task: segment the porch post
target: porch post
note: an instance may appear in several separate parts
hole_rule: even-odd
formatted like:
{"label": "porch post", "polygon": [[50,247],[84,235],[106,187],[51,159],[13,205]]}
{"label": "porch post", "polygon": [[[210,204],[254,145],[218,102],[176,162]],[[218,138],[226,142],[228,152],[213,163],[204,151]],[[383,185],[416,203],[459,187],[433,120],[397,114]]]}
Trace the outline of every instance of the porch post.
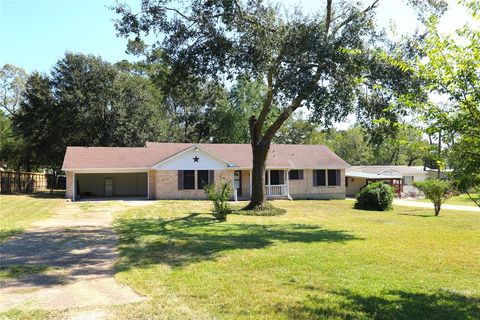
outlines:
{"label": "porch post", "polygon": [[289,173],[290,169],[288,169],[283,172],[285,172],[286,190],[286,194],[288,199],[291,200],[293,199],[290,197],[289,190]]}
{"label": "porch post", "polygon": [[235,187],[235,172],[236,171],[232,170],[232,178],[231,180],[233,193],[233,197],[235,202],[238,200],[237,189]]}

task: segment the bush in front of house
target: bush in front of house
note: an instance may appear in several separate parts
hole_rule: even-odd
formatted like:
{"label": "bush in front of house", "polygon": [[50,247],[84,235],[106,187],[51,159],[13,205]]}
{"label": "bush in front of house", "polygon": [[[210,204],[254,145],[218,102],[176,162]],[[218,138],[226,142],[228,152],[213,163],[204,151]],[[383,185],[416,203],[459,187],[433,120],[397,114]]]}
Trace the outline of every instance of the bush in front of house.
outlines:
{"label": "bush in front of house", "polygon": [[390,186],[380,182],[371,183],[366,186],[357,194],[357,198],[354,207],[357,209],[384,211],[388,210],[392,208],[392,204],[395,193],[394,188]]}
{"label": "bush in front of house", "polygon": [[227,215],[233,212],[228,202],[231,198],[232,190],[231,184],[227,182],[223,182],[218,185],[212,184],[205,186],[205,192],[207,193],[208,199],[212,201],[214,205],[213,215],[217,219],[222,221],[226,221]]}

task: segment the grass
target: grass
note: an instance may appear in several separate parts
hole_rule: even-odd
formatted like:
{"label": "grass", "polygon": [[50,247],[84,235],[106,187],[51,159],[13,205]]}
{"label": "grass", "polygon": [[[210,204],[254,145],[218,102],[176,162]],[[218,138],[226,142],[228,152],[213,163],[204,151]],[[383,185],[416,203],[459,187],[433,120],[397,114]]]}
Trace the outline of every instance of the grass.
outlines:
{"label": "grass", "polygon": [[0,280],[13,279],[21,278],[30,275],[42,273],[47,271],[51,269],[51,267],[44,265],[29,265],[16,265],[0,266]]}
{"label": "grass", "polygon": [[[462,195],[454,196],[446,200],[445,204],[460,205],[472,206],[477,207],[477,206],[474,201],[473,201],[469,198],[467,194],[460,194]],[[430,203],[432,202],[428,199],[423,198],[416,201],[426,202]],[[480,198],[475,198],[476,200],[480,201]],[[471,196],[475,197],[475,194]]]}
{"label": "grass", "polygon": [[64,199],[58,194],[40,193],[41,194],[23,195],[0,195],[0,242],[1,242],[14,235],[23,232],[25,228],[29,227],[33,222],[45,219],[52,215],[57,207],[64,203]]}
{"label": "grass", "polygon": [[287,214],[273,217],[230,215],[227,222],[217,222],[210,214],[211,207],[208,202],[192,201],[162,201],[150,206],[133,208],[118,214],[114,225],[120,236],[120,260],[117,266],[116,278],[149,298],[146,302],[115,307],[115,317],[121,319],[203,319],[409,319],[480,319],[480,241],[480,217],[477,213],[444,210],[441,217],[433,217],[429,209],[399,207],[387,212],[353,210],[351,201],[334,200],[330,201],[275,201],[274,205],[288,210]]}

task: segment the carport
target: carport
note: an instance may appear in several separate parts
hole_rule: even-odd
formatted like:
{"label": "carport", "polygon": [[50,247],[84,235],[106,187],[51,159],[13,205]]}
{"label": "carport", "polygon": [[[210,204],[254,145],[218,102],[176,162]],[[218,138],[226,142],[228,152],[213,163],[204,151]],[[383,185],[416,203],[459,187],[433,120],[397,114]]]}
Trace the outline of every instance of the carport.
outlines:
{"label": "carport", "polygon": [[89,199],[148,199],[148,172],[76,172],[74,175],[74,184],[73,188],[74,192],[74,200]]}

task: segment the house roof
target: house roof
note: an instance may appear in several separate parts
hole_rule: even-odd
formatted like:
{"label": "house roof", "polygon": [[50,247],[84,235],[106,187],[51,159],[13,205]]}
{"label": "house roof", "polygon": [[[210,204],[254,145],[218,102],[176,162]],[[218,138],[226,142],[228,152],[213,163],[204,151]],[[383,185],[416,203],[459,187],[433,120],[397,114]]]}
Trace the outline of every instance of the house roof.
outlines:
{"label": "house roof", "polygon": [[380,165],[376,166],[352,166],[349,168],[347,173],[358,172],[378,174],[392,175],[392,172],[397,172],[403,175],[413,175],[424,174],[426,173],[421,166],[415,166],[393,165]]}
{"label": "house roof", "polygon": [[[182,143],[167,143],[147,142],[145,147],[79,147],[71,146],[67,147],[62,170],[87,169],[104,169],[108,168],[117,169],[146,169],[179,153],[194,146],[198,146],[199,149],[212,154],[241,168],[252,168],[252,152],[250,144],[204,144]],[[267,168],[294,168],[305,169],[310,168],[341,169],[349,166],[346,162],[324,145],[292,145],[272,144],[267,161]]]}

